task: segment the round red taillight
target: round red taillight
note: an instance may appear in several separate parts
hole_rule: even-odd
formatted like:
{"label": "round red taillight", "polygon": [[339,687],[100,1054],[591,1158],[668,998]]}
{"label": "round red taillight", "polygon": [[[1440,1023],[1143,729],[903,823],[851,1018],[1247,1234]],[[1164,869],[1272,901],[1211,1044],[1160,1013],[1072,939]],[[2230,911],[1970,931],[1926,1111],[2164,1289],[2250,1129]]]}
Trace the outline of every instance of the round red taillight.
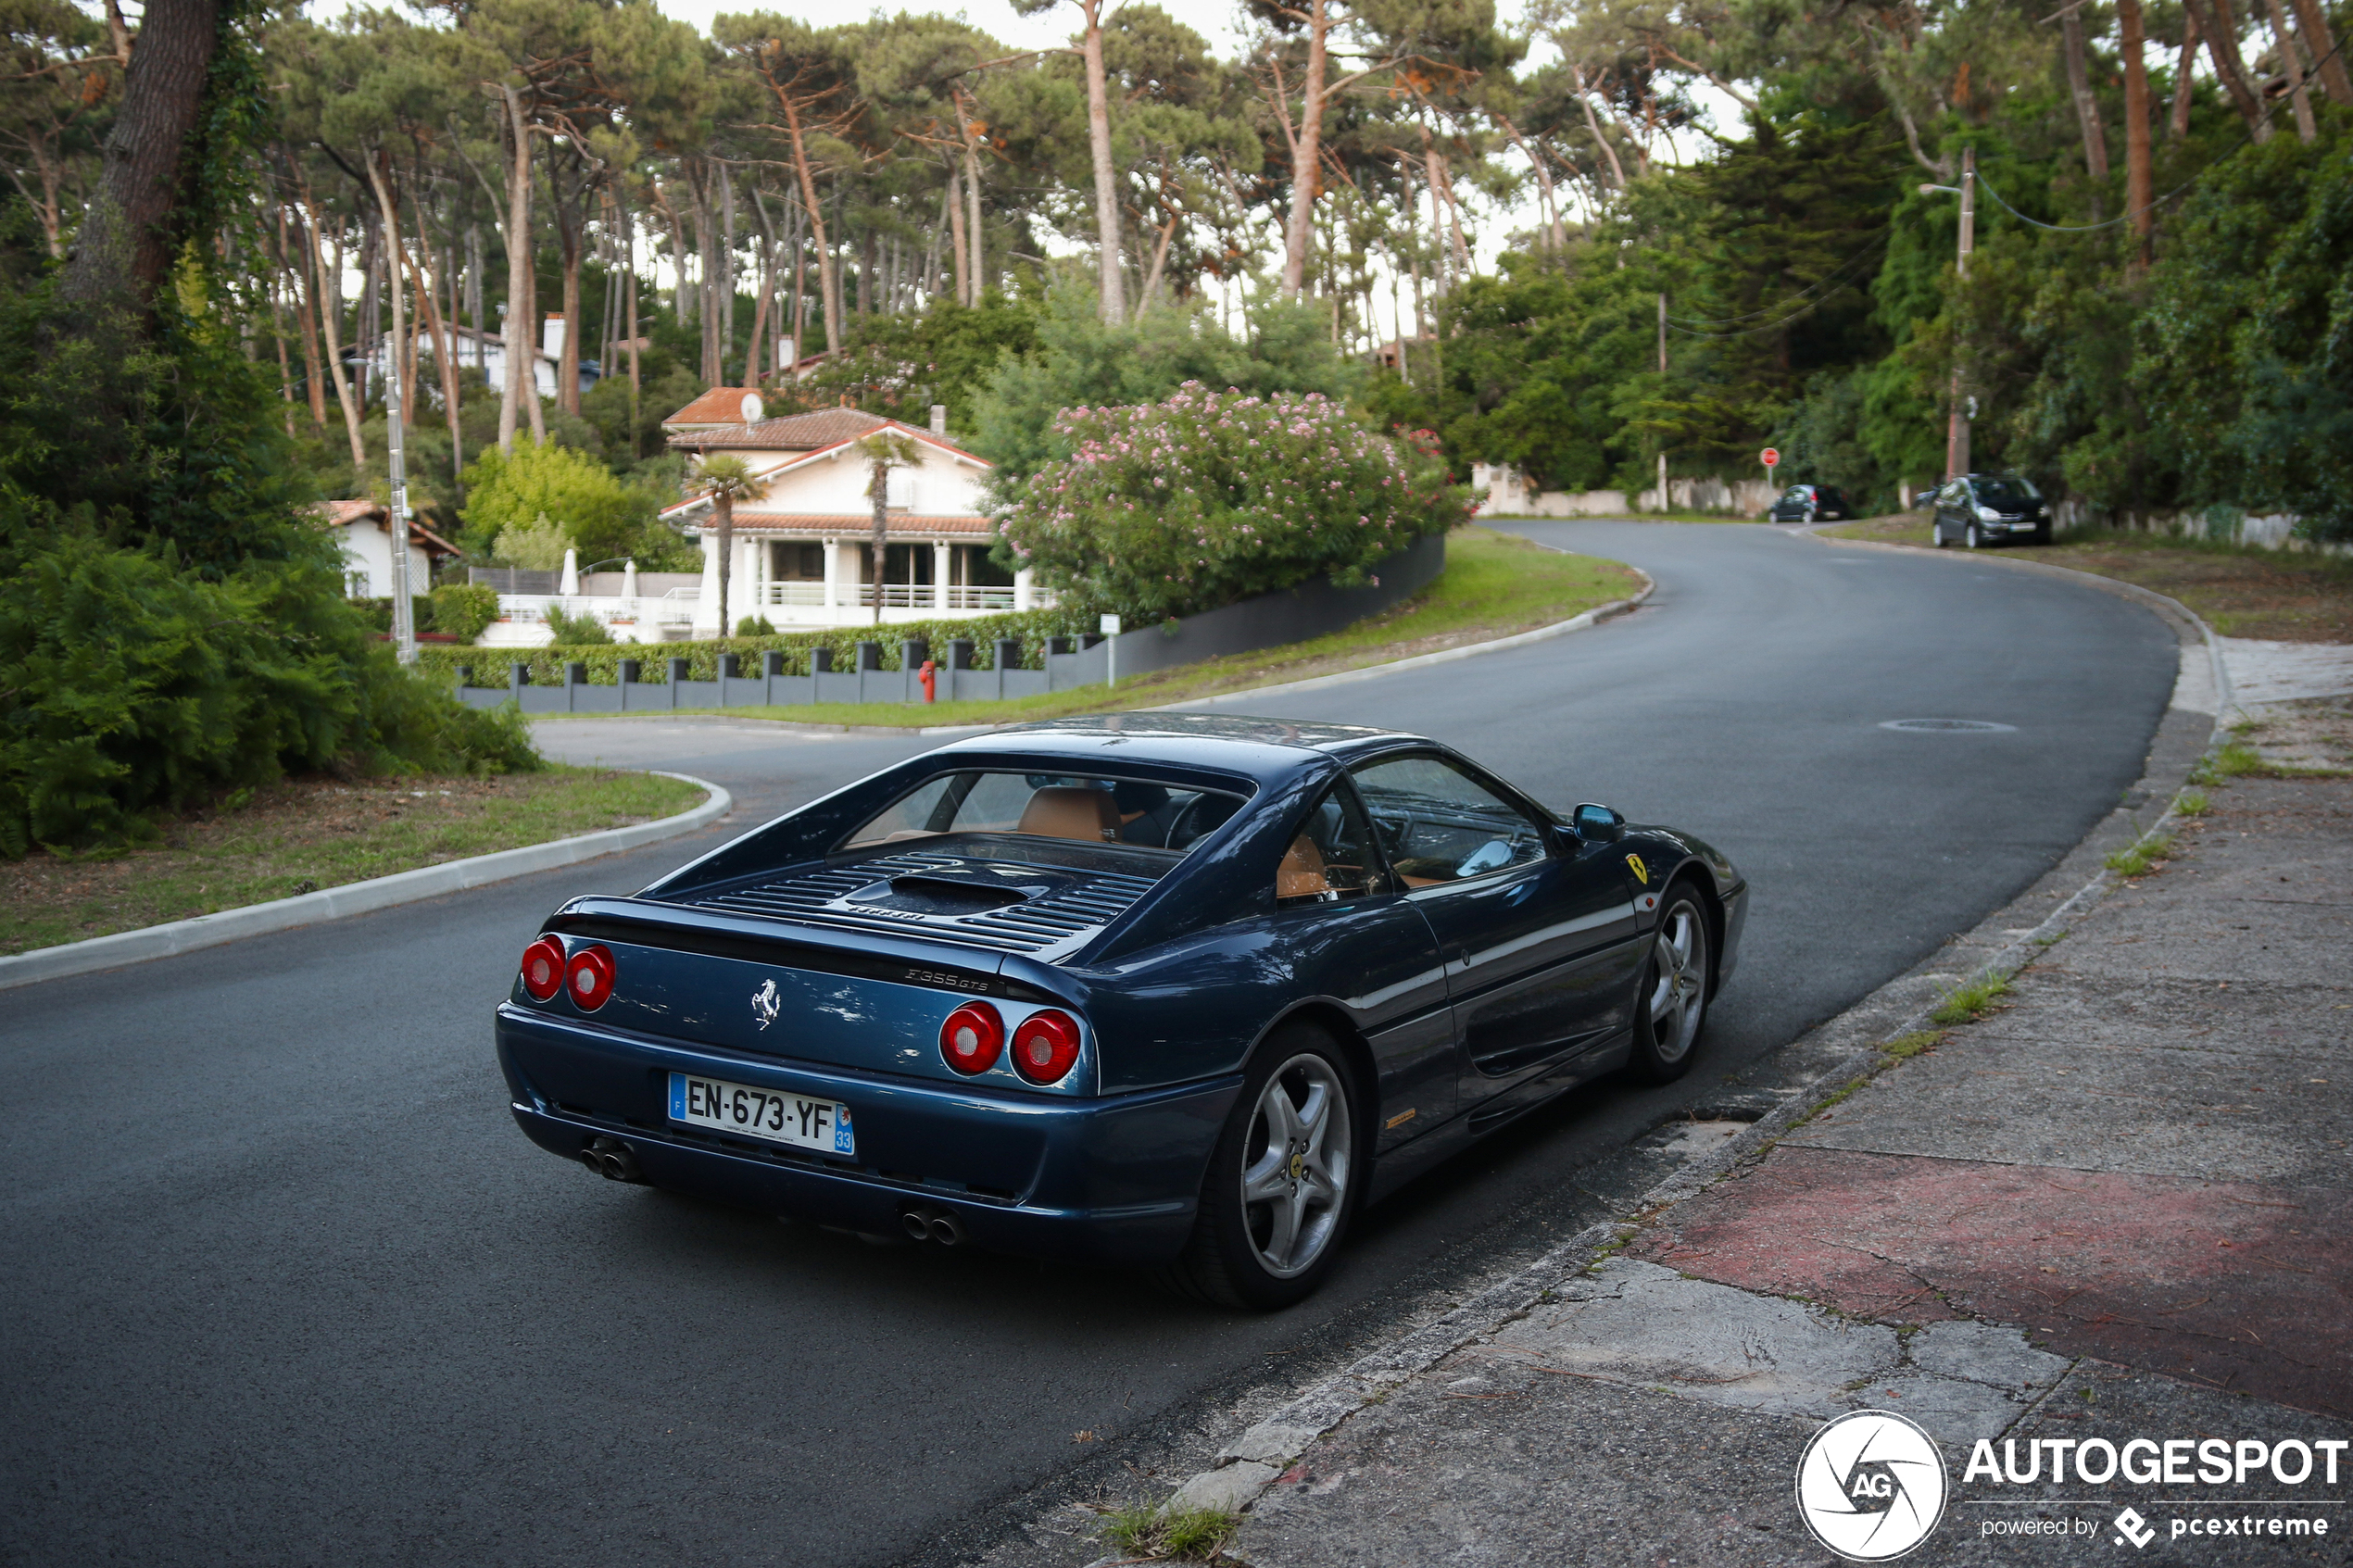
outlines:
{"label": "round red taillight", "polygon": [[566,958],[560,946],[553,937],[542,936],[532,943],[526,949],[521,963],[522,985],[533,999],[543,1002],[549,1000],[562,988]]}
{"label": "round red taillight", "polygon": [[567,972],[567,984],[573,1002],[584,1010],[595,1010],[606,1001],[614,988],[615,968],[611,954],[604,946],[598,945],[585,947],[572,956]]}
{"label": "round red taillight", "polygon": [[1013,1030],[1012,1055],[1014,1068],[1026,1081],[1042,1085],[1061,1081],[1076,1062],[1080,1047],[1080,1033],[1076,1021],[1060,1010],[1045,1010],[1024,1019]]}
{"label": "round red taillight", "polygon": [[959,1073],[974,1075],[988,1070],[997,1062],[1002,1050],[1004,1035],[1001,1019],[993,1005],[974,1000],[959,1007],[943,1022],[940,1032],[940,1050],[947,1064]]}

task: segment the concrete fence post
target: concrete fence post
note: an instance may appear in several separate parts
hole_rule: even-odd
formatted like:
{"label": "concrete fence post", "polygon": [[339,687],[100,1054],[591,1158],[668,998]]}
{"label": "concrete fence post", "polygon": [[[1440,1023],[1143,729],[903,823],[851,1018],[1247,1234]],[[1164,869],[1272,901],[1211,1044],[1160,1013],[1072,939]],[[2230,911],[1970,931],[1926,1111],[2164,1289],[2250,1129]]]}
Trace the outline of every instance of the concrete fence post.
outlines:
{"label": "concrete fence post", "polygon": [[568,661],[565,666],[566,709],[568,712],[577,710],[578,689],[587,684],[587,667],[584,661]]}
{"label": "concrete fence post", "polygon": [[993,661],[996,672],[996,695],[1000,700],[1007,696],[1008,671],[1019,666],[1021,659],[1021,643],[1017,638],[1000,638],[993,642]]}
{"label": "concrete fence post", "polygon": [[667,660],[667,680],[666,686],[670,709],[674,710],[681,705],[681,685],[688,677],[689,660],[683,658],[672,658]]}

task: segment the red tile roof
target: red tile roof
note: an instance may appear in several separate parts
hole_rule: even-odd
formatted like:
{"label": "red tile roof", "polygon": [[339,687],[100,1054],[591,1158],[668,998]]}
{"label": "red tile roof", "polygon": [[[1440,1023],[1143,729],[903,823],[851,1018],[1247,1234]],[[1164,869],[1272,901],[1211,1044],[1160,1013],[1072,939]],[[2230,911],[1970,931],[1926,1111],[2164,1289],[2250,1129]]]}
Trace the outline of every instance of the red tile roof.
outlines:
{"label": "red tile roof", "polygon": [[[387,526],[390,508],[384,503],[363,497],[326,501],[318,504],[311,509],[330,527],[340,527],[361,521],[373,521],[381,530]],[[461,554],[458,547],[420,524],[412,517],[408,527],[411,545],[425,548],[429,556],[453,557]]]}
{"label": "red tile roof", "polygon": [[[675,448],[753,449],[792,451],[814,451],[856,440],[887,427],[983,467],[994,466],[927,430],[853,408],[835,408],[767,420],[747,427],[739,423],[700,430],[673,430],[667,444]],[[684,413],[701,407],[712,395],[708,394],[665,424],[674,427],[684,422]]]}
{"label": "red tile roof", "polygon": [[737,387],[720,387],[708,390],[663,421],[665,427],[741,424],[741,399],[755,389]]}

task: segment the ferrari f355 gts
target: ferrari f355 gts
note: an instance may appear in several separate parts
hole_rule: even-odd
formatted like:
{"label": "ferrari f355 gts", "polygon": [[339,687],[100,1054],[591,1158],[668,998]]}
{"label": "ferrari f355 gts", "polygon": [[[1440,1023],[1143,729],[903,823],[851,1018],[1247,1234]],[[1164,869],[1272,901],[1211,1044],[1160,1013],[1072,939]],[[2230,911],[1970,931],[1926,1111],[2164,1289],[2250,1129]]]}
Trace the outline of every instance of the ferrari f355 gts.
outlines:
{"label": "ferrari f355 gts", "polygon": [[1168,713],[1048,722],[972,737],[913,759],[780,817],[631,896],[574,898],[544,922],[495,1022],[497,1050],[519,1125],[537,1145],[607,1175],[875,1235],[1154,1268],[1196,1297],[1252,1310],[1286,1306],[1317,1286],[1360,1206],[1569,1087],[1612,1072],[1664,1083],[1691,1066],[1713,996],[1734,969],[1747,886],[1726,858],[1687,833],[1631,825],[1598,803],[1561,815],[1445,746],[1409,734],[1269,720]]}

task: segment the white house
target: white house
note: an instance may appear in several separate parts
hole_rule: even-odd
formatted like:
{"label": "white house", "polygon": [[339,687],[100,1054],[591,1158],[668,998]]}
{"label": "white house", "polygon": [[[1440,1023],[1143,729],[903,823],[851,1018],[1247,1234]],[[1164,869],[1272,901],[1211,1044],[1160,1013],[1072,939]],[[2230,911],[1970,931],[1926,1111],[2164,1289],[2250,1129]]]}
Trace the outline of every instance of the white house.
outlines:
{"label": "white house", "polygon": [[[365,498],[325,502],[314,509],[327,529],[337,535],[345,555],[346,592],[353,598],[384,597],[392,595],[394,557],[388,506]],[[410,593],[423,595],[431,586],[432,562],[459,554],[458,548],[411,520],[408,527]]]}
{"label": "white house", "polygon": [[[504,385],[506,348],[503,337],[496,332],[478,332],[469,326],[444,324],[454,336],[454,352],[461,372],[479,369],[494,390]],[[534,375],[538,395],[546,399],[555,397],[567,323],[561,314],[549,314],[544,320],[540,345],[534,354]],[[436,374],[423,370],[421,361],[434,352],[434,335],[420,322],[415,324],[424,392],[438,400],[439,383]],[[384,375],[393,334],[387,332],[381,336],[368,362],[371,378]],[[583,359],[580,369],[580,390],[585,394],[600,380],[600,369],[596,359]]]}
{"label": "white house", "polygon": [[[991,560],[994,527],[981,510],[981,482],[992,466],[947,440],[941,409],[927,431],[847,408],[745,423],[743,388],[708,392],[665,422],[672,447],[691,453],[738,452],[766,488],[762,497],[736,502],[727,612],[718,607],[718,557],[710,500],[698,496],[664,510],[663,517],[703,544],[704,571],[694,621],[698,634],[713,635],[749,617],[763,617],[779,627],[871,623],[878,596],[885,623],[1030,608],[1037,602],[1026,571],[1008,575]],[[854,448],[860,439],[883,429],[914,439],[921,454],[919,464],[888,474],[885,557],[878,583],[873,567],[870,466]]]}

